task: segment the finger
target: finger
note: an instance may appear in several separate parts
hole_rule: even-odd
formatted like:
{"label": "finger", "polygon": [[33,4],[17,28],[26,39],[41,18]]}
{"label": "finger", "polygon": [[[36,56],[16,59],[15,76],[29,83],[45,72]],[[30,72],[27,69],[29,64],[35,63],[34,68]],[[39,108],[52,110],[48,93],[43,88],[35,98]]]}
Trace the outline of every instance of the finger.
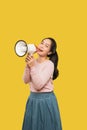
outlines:
{"label": "finger", "polygon": [[27,62],[26,58],[25,61],[26,62]]}
{"label": "finger", "polygon": [[32,57],[29,55],[28,54],[26,58],[30,60]]}
{"label": "finger", "polygon": [[31,59],[27,57],[26,60],[28,61],[32,60]]}
{"label": "finger", "polygon": [[30,54],[28,52],[27,56],[28,58]]}
{"label": "finger", "polygon": [[32,55],[28,55],[28,57],[32,58],[33,56]]}
{"label": "finger", "polygon": [[28,56],[28,59],[31,60],[34,58],[32,56]]}
{"label": "finger", "polygon": [[27,56],[31,56],[33,55],[28,53]]}
{"label": "finger", "polygon": [[27,62],[31,61],[27,58],[24,60]]}
{"label": "finger", "polygon": [[25,58],[25,62],[28,62],[27,58],[26,60]]}

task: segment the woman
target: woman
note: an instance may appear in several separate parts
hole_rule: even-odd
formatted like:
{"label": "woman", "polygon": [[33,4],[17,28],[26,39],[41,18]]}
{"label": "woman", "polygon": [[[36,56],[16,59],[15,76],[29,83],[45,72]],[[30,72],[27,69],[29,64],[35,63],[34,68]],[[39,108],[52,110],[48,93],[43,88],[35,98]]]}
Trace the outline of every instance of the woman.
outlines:
{"label": "woman", "polygon": [[54,80],[58,77],[59,73],[58,68],[57,70],[58,60],[58,55],[56,51],[57,45],[56,46],[56,41],[52,38],[46,38],[42,40],[42,41],[38,46],[37,55],[38,53],[38,58],[36,59],[32,56],[28,54],[26,58],[26,66],[24,72],[23,79],[25,83],[29,83],[31,92],[26,104],[26,106],[24,118],[23,123],[22,130],[62,130],[60,115],[58,105],[55,94],[54,95],[53,88],[54,90],[53,80]]}

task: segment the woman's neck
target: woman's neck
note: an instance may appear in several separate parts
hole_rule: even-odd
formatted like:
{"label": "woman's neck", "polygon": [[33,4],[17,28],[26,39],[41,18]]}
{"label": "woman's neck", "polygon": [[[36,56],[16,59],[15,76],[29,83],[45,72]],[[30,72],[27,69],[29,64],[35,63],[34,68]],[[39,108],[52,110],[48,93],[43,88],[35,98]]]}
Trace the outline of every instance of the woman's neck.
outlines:
{"label": "woman's neck", "polygon": [[40,63],[45,61],[46,59],[47,61],[47,57],[40,57],[40,55],[37,59],[38,62]]}

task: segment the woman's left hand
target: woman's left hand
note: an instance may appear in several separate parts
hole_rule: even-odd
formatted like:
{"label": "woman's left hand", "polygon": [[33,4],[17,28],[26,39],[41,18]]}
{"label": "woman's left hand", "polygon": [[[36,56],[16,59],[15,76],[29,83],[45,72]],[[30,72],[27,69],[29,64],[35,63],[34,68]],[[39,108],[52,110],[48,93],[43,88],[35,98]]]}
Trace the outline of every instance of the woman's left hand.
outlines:
{"label": "woman's left hand", "polygon": [[30,67],[34,66],[35,62],[35,60],[33,56],[34,55],[30,55],[28,54],[25,60],[28,66]]}

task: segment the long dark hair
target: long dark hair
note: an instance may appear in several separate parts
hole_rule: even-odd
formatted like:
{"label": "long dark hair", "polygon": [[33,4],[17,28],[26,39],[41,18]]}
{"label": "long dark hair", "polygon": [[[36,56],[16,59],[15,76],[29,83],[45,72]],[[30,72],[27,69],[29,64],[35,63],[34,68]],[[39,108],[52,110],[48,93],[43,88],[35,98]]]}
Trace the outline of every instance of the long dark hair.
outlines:
{"label": "long dark hair", "polygon": [[49,37],[44,39],[49,39],[51,42],[51,48],[50,52],[52,52],[52,54],[48,55],[49,59],[50,60],[54,63],[54,67],[53,80],[55,80],[59,75],[59,70],[57,69],[58,65],[58,61],[59,59],[57,51],[56,52],[57,44],[56,42],[53,38]]}

